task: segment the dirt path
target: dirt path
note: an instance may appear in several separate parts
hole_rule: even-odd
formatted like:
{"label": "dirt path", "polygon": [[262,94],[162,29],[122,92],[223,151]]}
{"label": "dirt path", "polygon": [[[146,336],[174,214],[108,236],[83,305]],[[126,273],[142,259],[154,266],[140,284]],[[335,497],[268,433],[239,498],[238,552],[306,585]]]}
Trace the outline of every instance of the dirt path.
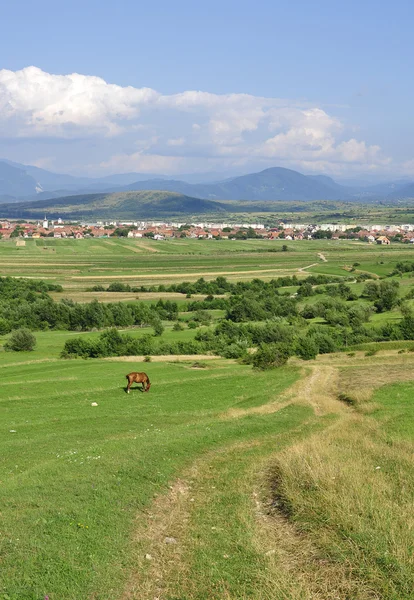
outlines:
{"label": "dirt path", "polygon": [[[288,598],[292,600],[338,600],[345,597],[374,600],[377,596],[340,561],[329,560],[311,540],[271,504],[268,486],[269,468],[277,458],[281,447],[276,437],[272,441],[260,438],[212,449],[203,454],[170,485],[168,493],[157,497],[145,516],[139,512],[134,539],[136,563],[124,590],[119,596],[120,600],[167,600],[180,597],[190,600],[197,598],[203,585],[191,572],[193,552],[200,545],[213,544],[213,550],[222,551],[220,537],[226,528],[226,519],[239,519],[251,529],[251,542],[262,567],[257,566],[257,584],[255,600],[268,600],[272,598]],[[248,415],[273,413],[292,403],[311,405],[317,417],[335,413],[337,418],[326,423],[322,431],[339,432],[345,425],[362,417],[338,399],[339,385],[348,386],[355,370],[361,369],[360,379],[365,381],[371,370],[373,382],[378,378],[376,374],[385,371],[380,383],[386,382],[389,374],[391,380],[404,374],[404,368],[413,366],[414,356],[407,354],[406,363],[393,371],[388,368],[396,351],[388,351],[383,356],[367,357],[361,352],[351,357],[343,355],[323,355],[305,366],[298,359],[291,362],[302,366],[304,376],[281,395],[264,405],[245,409],[231,409],[221,415],[220,419],[240,419]],[[243,501],[240,505],[228,508],[223,501],[228,485],[227,472],[235,462],[241,461],[245,467],[232,482]],[[210,511],[214,518],[212,528],[209,520],[193,529],[199,511]],[[222,600],[242,600],[230,587],[223,593],[214,593],[214,598]],[[310,421],[299,426],[305,434],[312,431]],[[209,538],[211,528],[217,531],[217,538]],[[350,367],[349,377],[344,377],[344,367]],[[223,506],[227,507],[225,516],[219,513]]]}
{"label": "dirt path", "polygon": [[232,408],[221,415],[221,419],[227,419],[240,418],[247,415],[258,414],[271,414],[280,410],[292,403],[311,405],[316,415],[319,416],[331,413],[343,413],[346,409],[343,404],[337,400],[338,370],[332,366],[320,364],[314,364],[307,369],[303,369],[303,375],[301,379],[273,401],[265,404],[245,409]]}
{"label": "dirt path", "polygon": [[316,266],[319,264],[317,263],[313,263],[304,267],[298,268],[299,273],[300,272],[304,272],[308,269],[314,266]]}
{"label": "dirt path", "polygon": [[325,254],[319,253],[318,252],[318,257],[324,262],[328,262],[325,256],[323,255]]}
{"label": "dirt path", "polygon": [[[208,502],[208,488],[214,490],[215,486],[211,487],[212,465],[221,454],[223,461],[229,453],[244,451],[264,444],[263,440],[259,439],[246,442],[233,443],[222,448],[212,450],[201,456],[171,485],[168,493],[158,496],[143,519],[142,512],[138,514],[134,542],[136,557],[136,565],[120,598],[122,600],[168,600],[180,586],[180,582],[191,580],[188,559],[189,544],[194,543],[191,528],[191,511],[198,502]],[[270,403],[247,409],[231,409],[221,415],[221,419],[236,419],[255,414],[269,414],[280,410],[291,403],[310,404],[317,416],[334,412],[339,413],[350,410],[336,399],[337,369],[329,365],[315,363],[304,369],[304,377],[289,388],[286,392]],[[272,445],[265,444],[269,451],[274,452]],[[261,523],[260,528],[267,524]]]}

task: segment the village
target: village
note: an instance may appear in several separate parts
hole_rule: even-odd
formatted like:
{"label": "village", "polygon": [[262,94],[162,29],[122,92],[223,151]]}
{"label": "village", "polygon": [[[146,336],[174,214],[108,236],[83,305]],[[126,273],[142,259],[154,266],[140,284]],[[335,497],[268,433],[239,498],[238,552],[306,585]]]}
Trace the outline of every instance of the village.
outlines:
{"label": "village", "polygon": [[41,221],[26,221],[0,220],[0,239],[14,239],[22,245],[25,239],[56,238],[73,238],[77,239],[90,238],[124,237],[129,238],[146,238],[158,241],[174,238],[209,239],[213,240],[230,239],[242,240],[251,239],[286,240],[284,241],[322,239],[351,239],[383,245],[388,245],[395,242],[414,244],[414,224],[392,225],[368,225],[364,224],[354,225],[336,223],[318,224],[289,223],[279,222],[277,227],[271,227],[256,223],[170,222],[154,221],[98,221],[94,223],[65,221],[61,218],[50,220],[46,217]]}

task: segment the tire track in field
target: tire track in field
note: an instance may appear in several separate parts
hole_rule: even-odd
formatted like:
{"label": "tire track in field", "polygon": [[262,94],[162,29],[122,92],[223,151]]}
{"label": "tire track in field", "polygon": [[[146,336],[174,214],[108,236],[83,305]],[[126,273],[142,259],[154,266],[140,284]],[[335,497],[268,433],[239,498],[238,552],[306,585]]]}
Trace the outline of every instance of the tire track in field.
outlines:
{"label": "tire track in field", "polygon": [[303,377],[280,395],[275,400],[265,404],[244,409],[238,408],[231,408],[219,416],[225,420],[235,418],[240,418],[248,415],[257,414],[271,414],[280,410],[292,403],[311,405],[316,415],[320,416],[331,413],[341,413],[347,410],[344,404],[337,400],[337,390],[339,375],[336,367],[316,363],[308,367],[302,371]]}
{"label": "tire track in field", "polygon": [[[220,449],[210,450],[195,460],[191,466],[169,486],[169,493],[157,496],[143,523],[141,512],[137,517],[137,527],[134,538],[139,550],[134,569],[119,600],[168,600],[175,591],[181,588],[183,581],[191,581],[190,565],[188,561],[189,538],[191,538],[190,519],[193,502],[208,502],[205,496],[206,481],[212,478],[211,464],[217,456],[229,454],[239,449],[241,451],[264,443],[262,439],[257,439],[229,444]],[[221,415],[221,419],[230,419],[239,418],[252,414],[269,414],[277,411],[292,403],[311,404],[317,416],[335,412],[350,412],[336,399],[337,369],[328,365],[315,364],[306,369],[306,375],[287,390],[277,400],[264,405],[247,409],[230,409]],[[165,543],[168,538],[174,538],[174,543]],[[236,600],[230,593],[226,598]],[[198,491],[202,494],[202,498],[197,497]],[[266,462],[270,458],[266,454]],[[191,596],[185,596],[190,600]]]}

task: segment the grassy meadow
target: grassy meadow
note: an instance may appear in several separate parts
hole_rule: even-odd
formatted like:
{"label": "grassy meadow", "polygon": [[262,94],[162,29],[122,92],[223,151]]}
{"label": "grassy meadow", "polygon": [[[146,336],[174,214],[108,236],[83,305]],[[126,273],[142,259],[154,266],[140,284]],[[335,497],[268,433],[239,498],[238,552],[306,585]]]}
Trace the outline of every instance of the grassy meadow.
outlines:
{"label": "grassy meadow", "polygon": [[[412,342],[397,341],[362,345],[341,353],[324,354],[306,362],[292,357],[285,367],[258,372],[249,365],[213,356],[154,356],[148,364],[140,357],[64,360],[59,357],[66,340],[74,336],[97,337],[100,332],[35,331],[37,344],[33,352],[5,352],[2,347],[8,336],[0,337],[0,599],[9,600],[209,600],[412,600],[414,586],[413,453],[414,431],[414,355]],[[349,276],[362,270],[379,277],[390,272],[398,261],[413,259],[414,248],[396,244],[386,248],[354,242],[288,242],[289,252],[268,252],[269,248],[280,248],[281,242],[186,240],[46,240],[28,240],[25,247],[0,241],[0,275],[32,277],[62,284],[64,290],[51,295],[85,302],[97,297],[100,301],[175,299],[183,312],[188,299],[177,294],[87,292],[89,286],[120,281],[136,286],[221,276],[234,280],[317,273]],[[146,370],[153,384],[148,394],[135,389],[125,394],[127,372]],[[193,340],[196,330],[174,331],[169,321],[161,338],[171,342]],[[398,308],[372,316],[373,321],[402,319]],[[414,280],[406,275],[400,280],[402,296],[411,288]],[[137,328],[127,332],[138,337],[149,333],[151,329]]]}

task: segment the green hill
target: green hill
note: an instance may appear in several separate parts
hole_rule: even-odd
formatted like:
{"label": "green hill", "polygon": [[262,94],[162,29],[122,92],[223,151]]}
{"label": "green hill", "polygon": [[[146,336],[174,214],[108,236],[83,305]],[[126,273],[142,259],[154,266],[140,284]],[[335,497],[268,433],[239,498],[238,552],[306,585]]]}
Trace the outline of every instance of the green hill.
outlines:
{"label": "green hill", "polygon": [[104,193],[69,196],[47,200],[5,204],[0,205],[0,216],[11,218],[41,218],[45,214],[52,218],[64,217],[74,219],[94,219],[98,218],[135,219],[162,218],[183,215],[193,215],[225,211],[225,206],[217,202],[187,196],[182,194],[166,191],[151,190],[149,191],[137,191],[114,193]]}

